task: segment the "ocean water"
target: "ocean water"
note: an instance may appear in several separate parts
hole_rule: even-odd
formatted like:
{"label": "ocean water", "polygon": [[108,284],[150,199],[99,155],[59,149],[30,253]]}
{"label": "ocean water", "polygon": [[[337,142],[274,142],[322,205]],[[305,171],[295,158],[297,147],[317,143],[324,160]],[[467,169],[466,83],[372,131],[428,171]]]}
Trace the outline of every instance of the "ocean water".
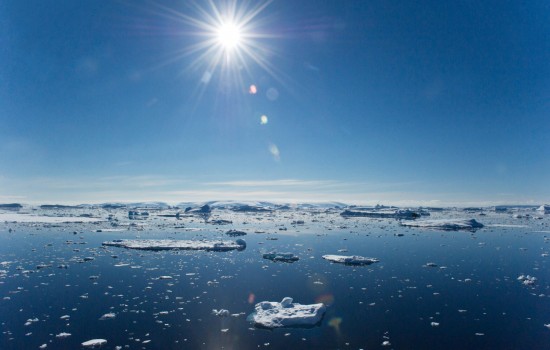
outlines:
{"label": "ocean water", "polygon": [[[223,214],[233,220],[233,225],[211,226],[198,219],[152,218],[141,223],[142,227],[124,227],[121,231],[105,231],[109,224],[74,223],[68,224],[0,223],[0,349],[37,349],[45,343],[48,349],[80,349],[82,342],[96,338],[107,339],[103,349],[127,348],[132,349],[486,349],[550,349],[550,286],[550,219],[514,219],[510,214],[490,214],[486,216],[461,212],[433,213],[435,217],[472,217],[486,225],[478,231],[444,231],[404,228],[394,219],[342,218],[335,212],[278,212],[274,214]],[[328,308],[320,324],[311,328],[259,329],[246,320],[258,301],[281,301],[286,296],[301,304],[324,302]],[[190,251],[143,251],[101,246],[102,241],[127,238],[232,239],[223,233],[232,228],[246,231],[247,248],[242,251],[218,252]],[[367,266],[349,266],[331,263],[321,258],[325,254],[359,255],[377,258],[380,262]],[[273,251],[294,253],[301,259],[293,263],[273,262],[262,258],[262,253]],[[524,285],[517,277],[528,274],[537,278],[533,285]],[[212,314],[212,309],[228,309],[233,316],[221,317]],[[99,320],[106,313],[115,313],[114,319]],[[61,332],[71,333],[66,339],[55,338]],[[296,219],[304,220],[305,225],[290,225]]]}

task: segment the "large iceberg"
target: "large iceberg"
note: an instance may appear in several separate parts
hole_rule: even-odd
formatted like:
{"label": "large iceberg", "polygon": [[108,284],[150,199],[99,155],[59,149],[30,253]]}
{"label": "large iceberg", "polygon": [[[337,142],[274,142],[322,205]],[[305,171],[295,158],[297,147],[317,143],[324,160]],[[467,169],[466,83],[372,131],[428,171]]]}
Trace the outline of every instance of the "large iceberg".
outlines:
{"label": "large iceberg", "polygon": [[302,305],[297,303],[293,303],[293,299],[289,297],[285,297],[281,302],[273,302],[263,301],[255,305],[255,312],[248,317],[249,321],[254,322],[255,326],[269,328],[292,327],[310,327],[314,326],[320,322],[326,310],[326,306],[322,303],[306,305]]}
{"label": "large iceberg", "polygon": [[543,205],[541,205],[538,209],[537,207],[537,211],[543,214],[549,214],[550,212],[550,205],[545,205],[547,204]]}
{"label": "large iceberg", "polygon": [[223,241],[201,240],[180,240],[158,239],[117,239],[115,240],[103,242],[102,245],[107,246],[122,247],[131,249],[148,250],[198,250],[217,251],[244,250],[246,247],[246,242],[241,239],[234,241]]}
{"label": "large iceberg", "polygon": [[353,256],[333,255],[323,255],[322,258],[329,261],[336,263],[340,263],[348,265],[369,265],[373,263],[379,262],[379,260],[375,258],[366,257],[360,256]]}
{"label": "large iceberg", "polygon": [[426,220],[410,222],[401,222],[401,226],[414,227],[425,228],[445,230],[475,230],[485,226],[474,219],[439,219],[437,220]]}

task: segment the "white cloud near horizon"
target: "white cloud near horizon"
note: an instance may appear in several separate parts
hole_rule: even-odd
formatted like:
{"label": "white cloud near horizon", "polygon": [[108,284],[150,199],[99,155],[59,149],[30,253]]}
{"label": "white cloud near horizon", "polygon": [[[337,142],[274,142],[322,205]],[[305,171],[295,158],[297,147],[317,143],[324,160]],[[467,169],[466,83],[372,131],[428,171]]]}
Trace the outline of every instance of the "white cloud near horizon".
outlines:
{"label": "white cloud near horizon", "polygon": [[0,177],[0,201],[4,202],[21,201],[30,204],[56,203],[61,204],[73,204],[115,202],[139,202],[160,201],[172,204],[183,202],[202,202],[216,200],[267,201],[283,203],[314,202],[342,202],[348,204],[370,205],[381,204],[404,206],[486,206],[500,204],[539,204],[545,201],[533,196],[516,197],[498,193],[488,197],[473,193],[430,193],[416,189],[418,184],[413,182],[393,182],[378,183],[326,180],[281,179],[267,180],[243,180],[202,182],[182,177],[147,174],[145,175],[120,175],[84,178],[78,179],[74,178],[38,177],[25,180],[12,179],[5,176]]}

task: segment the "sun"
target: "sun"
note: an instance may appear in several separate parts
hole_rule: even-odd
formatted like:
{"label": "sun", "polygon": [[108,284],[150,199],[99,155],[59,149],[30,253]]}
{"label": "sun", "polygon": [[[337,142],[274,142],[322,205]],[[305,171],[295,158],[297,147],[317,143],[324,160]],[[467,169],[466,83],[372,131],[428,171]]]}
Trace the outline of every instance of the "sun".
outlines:
{"label": "sun", "polygon": [[175,47],[173,52],[167,60],[167,64],[181,59],[187,61],[184,72],[200,76],[200,82],[197,86],[201,92],[215,79],[221,82],[219,86],[230,87],[238,87],[241,91],[246,91],[248,84],[255,72],[262,71],[278,80],[285,75],[276,70],[271,60],[277,55],[275,42],[280,36],[270,27],[273,17],[266,9],[274,0],[207,0],[185,2],[184,11],[172,9],[159,4],[155,4],[159,14],[171,22],[176,21],[173,28],[177,28],[175,32],[181,35],[180,47]]}
{"label": "sun", "polygon": [[222,23],[219,27],[217,31],[216,36],[218,43],[222,46],[224,50],[229,51],[238,48],[241,43],[242,45],[243,34],[241,29],[237,24],[230,22],[226,23]]}

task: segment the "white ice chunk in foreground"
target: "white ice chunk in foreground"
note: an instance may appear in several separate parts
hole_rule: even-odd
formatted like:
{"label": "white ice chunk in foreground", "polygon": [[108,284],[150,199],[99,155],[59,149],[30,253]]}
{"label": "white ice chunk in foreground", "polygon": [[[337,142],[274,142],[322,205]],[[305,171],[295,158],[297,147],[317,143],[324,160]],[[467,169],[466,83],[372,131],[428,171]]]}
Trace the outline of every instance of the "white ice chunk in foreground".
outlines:
{"label": "white ice chunk in foreground", "polygon": [[348,265],[369,265],[373,263],[379,262],[379,260],[375,258],[366,257],[360,256],[354,256],[334,255],[323,255],[322,258],[328,260],[332,262],[345,264]]}
{"label": "white ice chunk in foreground", "polygon": [[474,219],[440,219],[438,220],[425,220],[419,221],[401,222],[401,226],[414,227],[425,228],[447,230],[474,230],[485,226]]}
{"label": "white ice chunk in foreground", "polygon": [[146,250],[201,250],[218,251],[241,250],[246,249],[246,242],[241,239],[234,241],[193,240],[179,240],[157,239],[118,239],[101,243],[106,246],[125,247],[123,248]]}
{"label": "white ice chunk in foreground", "polygon": [[541,205],[538,209],[537,207],[537,211],[543,214],[549,214],[550,212],[550,205],[544,204],[546,205]]}
{"label": "white ice chunk in foreground", "polygon": [[92,347],[101,346],[107,343],[107,340],[103,339],[92,339],[81,343],[82,346],[87,347]]}
{"label": "white ice chunk in foreground", "polygon": [[302,327],[313,326],[320,322],[326,310],[326,306],[322,303],[306,305],[302,305],[297,303],[293,303],[293,299],[289,297],[285,297],[280,303],[265,301],[255,304],[255,312],[250,315],[248,319],[253,322],[257,326],[268,328],[293,327]]}

